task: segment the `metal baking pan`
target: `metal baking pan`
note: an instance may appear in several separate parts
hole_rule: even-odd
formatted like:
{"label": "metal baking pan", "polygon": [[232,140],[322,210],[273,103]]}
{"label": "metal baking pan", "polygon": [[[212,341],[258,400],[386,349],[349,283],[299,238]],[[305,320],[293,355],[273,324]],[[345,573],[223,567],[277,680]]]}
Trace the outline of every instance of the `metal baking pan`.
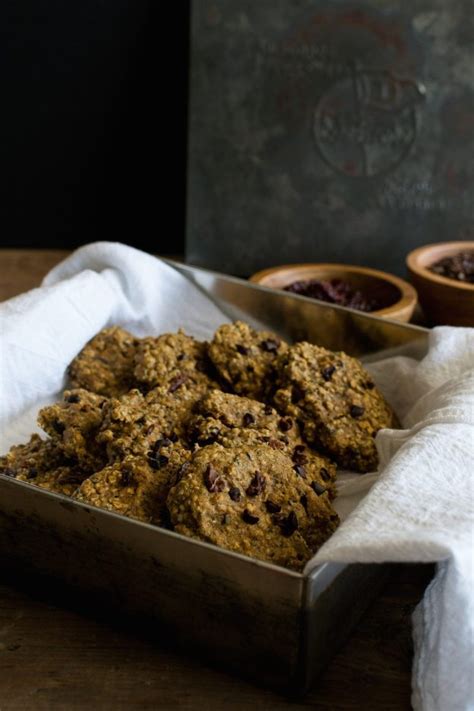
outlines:
{"label": "metal baking pan", "polygon": [[[147,620],[149,629],[156,629],[188,653],[198,654],[230,670],[287,692],[304,693],[344,640],[384,581],[385,566],[324,564],[308,574],[300,574],[105,511],[97,509],[0,474],[0,557],[3,569],[22,576],[37,575],[61,582],[76,591],[87,592],[88,600],[106,601],[107,606]],[[228,276],[169,262],[203,291],[231,318],[240,318],[276,331],[290,341],[303,338],[325,346],[365,357],[387,350],[421,357],[427,348],[427,330],[389,321],[282,292],[277,292]]]}

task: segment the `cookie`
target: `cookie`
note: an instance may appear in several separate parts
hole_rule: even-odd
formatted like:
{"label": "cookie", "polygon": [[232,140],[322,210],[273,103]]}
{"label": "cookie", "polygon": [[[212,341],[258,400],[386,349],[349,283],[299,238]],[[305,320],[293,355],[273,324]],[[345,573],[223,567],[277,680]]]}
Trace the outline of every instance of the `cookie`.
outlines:
{"label": "cookie", "polygon": [[167,502],[171,523],[176,531],[252,557],[299,570],[337,527],[338,518],[330,503],[327,492],[319,496],[304,479],[294,476],[292,460],[283,453],[264,446],[226,448],[218,444],[212,444],[196,451],[175,486],[170,489]]}
{"label": "cookie", "polygon": [[151,462],[149,458],[128,456],[109,465],[83,482],[74,497],[79,501],[149,523],[162,526],[167,525],[168,519],[165,504],[170,485],[174,481],[173,477],[182,466],[190,454],[184,450],[169,443],[162,446],[160,452],[157,448],[155,460]]}
{"label": "cookie", "polygon": [[176,333],[167,333],[155,338],[151,337],[141,339],[136,349],[134,375],[142,389],[149,389],[159,386],[165,386],[172,389],[180,387],[180,383],[187,379],[202,383],[212,367],[207,354],[207,344],[198,341],[180,330]]}
{"label": "cookie", "polygon": [[193,415],[193,408],[207,389],[207,384],[197,384],[187,379],[177,389],[166,386],[155,388],[146,395],[135,389],[120,398],[111,398],[104,408],[104,420],[96,441],[105,446],[110,461],[129,455],[146,455],[156,441],[166,438],[175,441],[185,441],[189,418]]}
{"label": "cookie", "polygon": [[238,321],[232,324],[225,324],[218,328],[209,347],[209,356],[220,376],[230,389],[235,393],[257,399],[266,399],[272,389],[275,372],[274,368],[277,356],[282,354],[288,345],[272,333],[256,331],[247,324]]}
{"label": "cookie", "polygon": [[378,459],[374,438],[380,428],[396,426],[396,419],[391,409],[360,362],[342,352],[336,353],[302,341],[293,346],[279,359],[278,388],[274,397],[275,406],[301,423],[306,441],[327,454],[342,467],[360,472],[374,471],[377,467]]}
{"label": "cookie", "polygon": [[106,463],[104,447],[97,443],[96,438],[103,420],[103,409],[106,403],[106,398],[84,389],[75,389],[64,392],[63,401],[41,409],[38,416],[38,425],[55,440],[68,458],[75,460],[85,469],[92,473],[102,468]]}
{"label": "cookie", "polygon": [[98,394],[110,397],[116,397],[126,392],[135,385],[133,373],[135,351],[138,341],[134,336],[120,327],[113,327],[104,329],[91,339],[69,365],[68,372],[72,388],[82,388]]}
{"label": "cookie", "polygon": [[4,474],[54,492],[71,496],[87,475],[77,464],[69,462],[58,444],[52,440],[43,440],[35,433],[26,444],[13,446],[7,455],[0,457],[0,472]]}
{"label": "cookie", "polygon": [[307,479],[319,491],[327,490],[332,499],[336,494],[336,468],[333,462],[323,455],[313,450],[303,441],[298,424],[294,418],[280,415],[272,406],[251,399],[217,391],[212,391],[197,405],[200,413],[190,421],[189,436],[191,442],[203,446],[215,442],[227,447],[258,445],[265,444],[273,449],[284,452],[292,459],[295,474]]}

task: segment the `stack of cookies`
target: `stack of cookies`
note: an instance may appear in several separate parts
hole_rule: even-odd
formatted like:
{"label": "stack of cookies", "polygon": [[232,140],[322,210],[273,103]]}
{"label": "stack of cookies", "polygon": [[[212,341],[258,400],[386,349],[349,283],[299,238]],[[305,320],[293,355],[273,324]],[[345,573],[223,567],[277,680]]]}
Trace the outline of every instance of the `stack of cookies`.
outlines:
{"label": "stack of cookies", "polygon": [[2,473],[84,502],[269,562],[300,570],[338,526],[338,517],[330,502],[336,495],[336,466],[364,473],[377,467],[377,454],[373,438],[380,428],[396,426],[394,415],[362,365],[354,358],[303,342],[290,346],[271,333],[256,331],[243,322],[221,325],[210,343],[197,341],[183,332],[139,339],[117,326],[100,331],[83,349],[69,366],[70,385],[62,401],[41,410],[37,421],[48,437],[33,435],[27,444],[15,446],[0,461]]}

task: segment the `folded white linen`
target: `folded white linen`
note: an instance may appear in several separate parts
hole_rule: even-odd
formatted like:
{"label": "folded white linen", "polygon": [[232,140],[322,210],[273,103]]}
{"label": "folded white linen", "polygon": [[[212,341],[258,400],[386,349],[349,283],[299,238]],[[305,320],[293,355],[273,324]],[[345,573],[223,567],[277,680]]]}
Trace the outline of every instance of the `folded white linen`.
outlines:
{"label": "folded white linen", "polygon": [[[310,562],[308,568],[326,561],[361,562],[436,561],[438,571],[414,617],[415,657],[413,676],[413,703],[416,709],[438,711],[474,709],[473,667],[474,645],[473,470],[474,450],[474,331],[470,329],[440,328],[431,332],[429,353],[420,361],[399,355],[368,365],[377,383],[400,416],[404,429],[381,431],[376,438],[381,464],[378,473],[362,476],[347,473],[341,476],[337,506],[345,522]],[[227,318],[208,297],[165,262],[124,245],[106,242],[89,245],[76,251],[47,275],[42,287],[0,304],[0,452],[25,439],[34,428],[37,409],[54,399],[65,384],[66,366],[90,337],[107,325],[120,324],[139,336],[183,328],[196,337],[207,338]]]}

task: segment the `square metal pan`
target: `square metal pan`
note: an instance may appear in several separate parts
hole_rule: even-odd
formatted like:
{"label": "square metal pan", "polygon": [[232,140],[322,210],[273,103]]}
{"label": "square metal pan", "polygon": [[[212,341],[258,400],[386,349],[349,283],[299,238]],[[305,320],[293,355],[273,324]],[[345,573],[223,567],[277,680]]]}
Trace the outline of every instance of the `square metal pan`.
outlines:
{"label": "square metal pan", "polygon": [[[22,576],[39,576],[58,581],[123,613],[146,619],[149,630],[154,629],[188,653],[198,653],[230,671],[254,678],[260,683],[295,693],[304,693],[344,640],[383,582],[386,566],[325,564],[305,575],[252,559],[183,536],[80,503],[0,474],[0,558],[4,569]],[[421,357],[427,348],[427,330],[391,322],[301,297],[260,287],[238,279],[179,264],[170,263],[214,301],[230,318],[242,318],[255,325],[268,327],[289,340],[303,339],[365,357],[387,350]]]}

